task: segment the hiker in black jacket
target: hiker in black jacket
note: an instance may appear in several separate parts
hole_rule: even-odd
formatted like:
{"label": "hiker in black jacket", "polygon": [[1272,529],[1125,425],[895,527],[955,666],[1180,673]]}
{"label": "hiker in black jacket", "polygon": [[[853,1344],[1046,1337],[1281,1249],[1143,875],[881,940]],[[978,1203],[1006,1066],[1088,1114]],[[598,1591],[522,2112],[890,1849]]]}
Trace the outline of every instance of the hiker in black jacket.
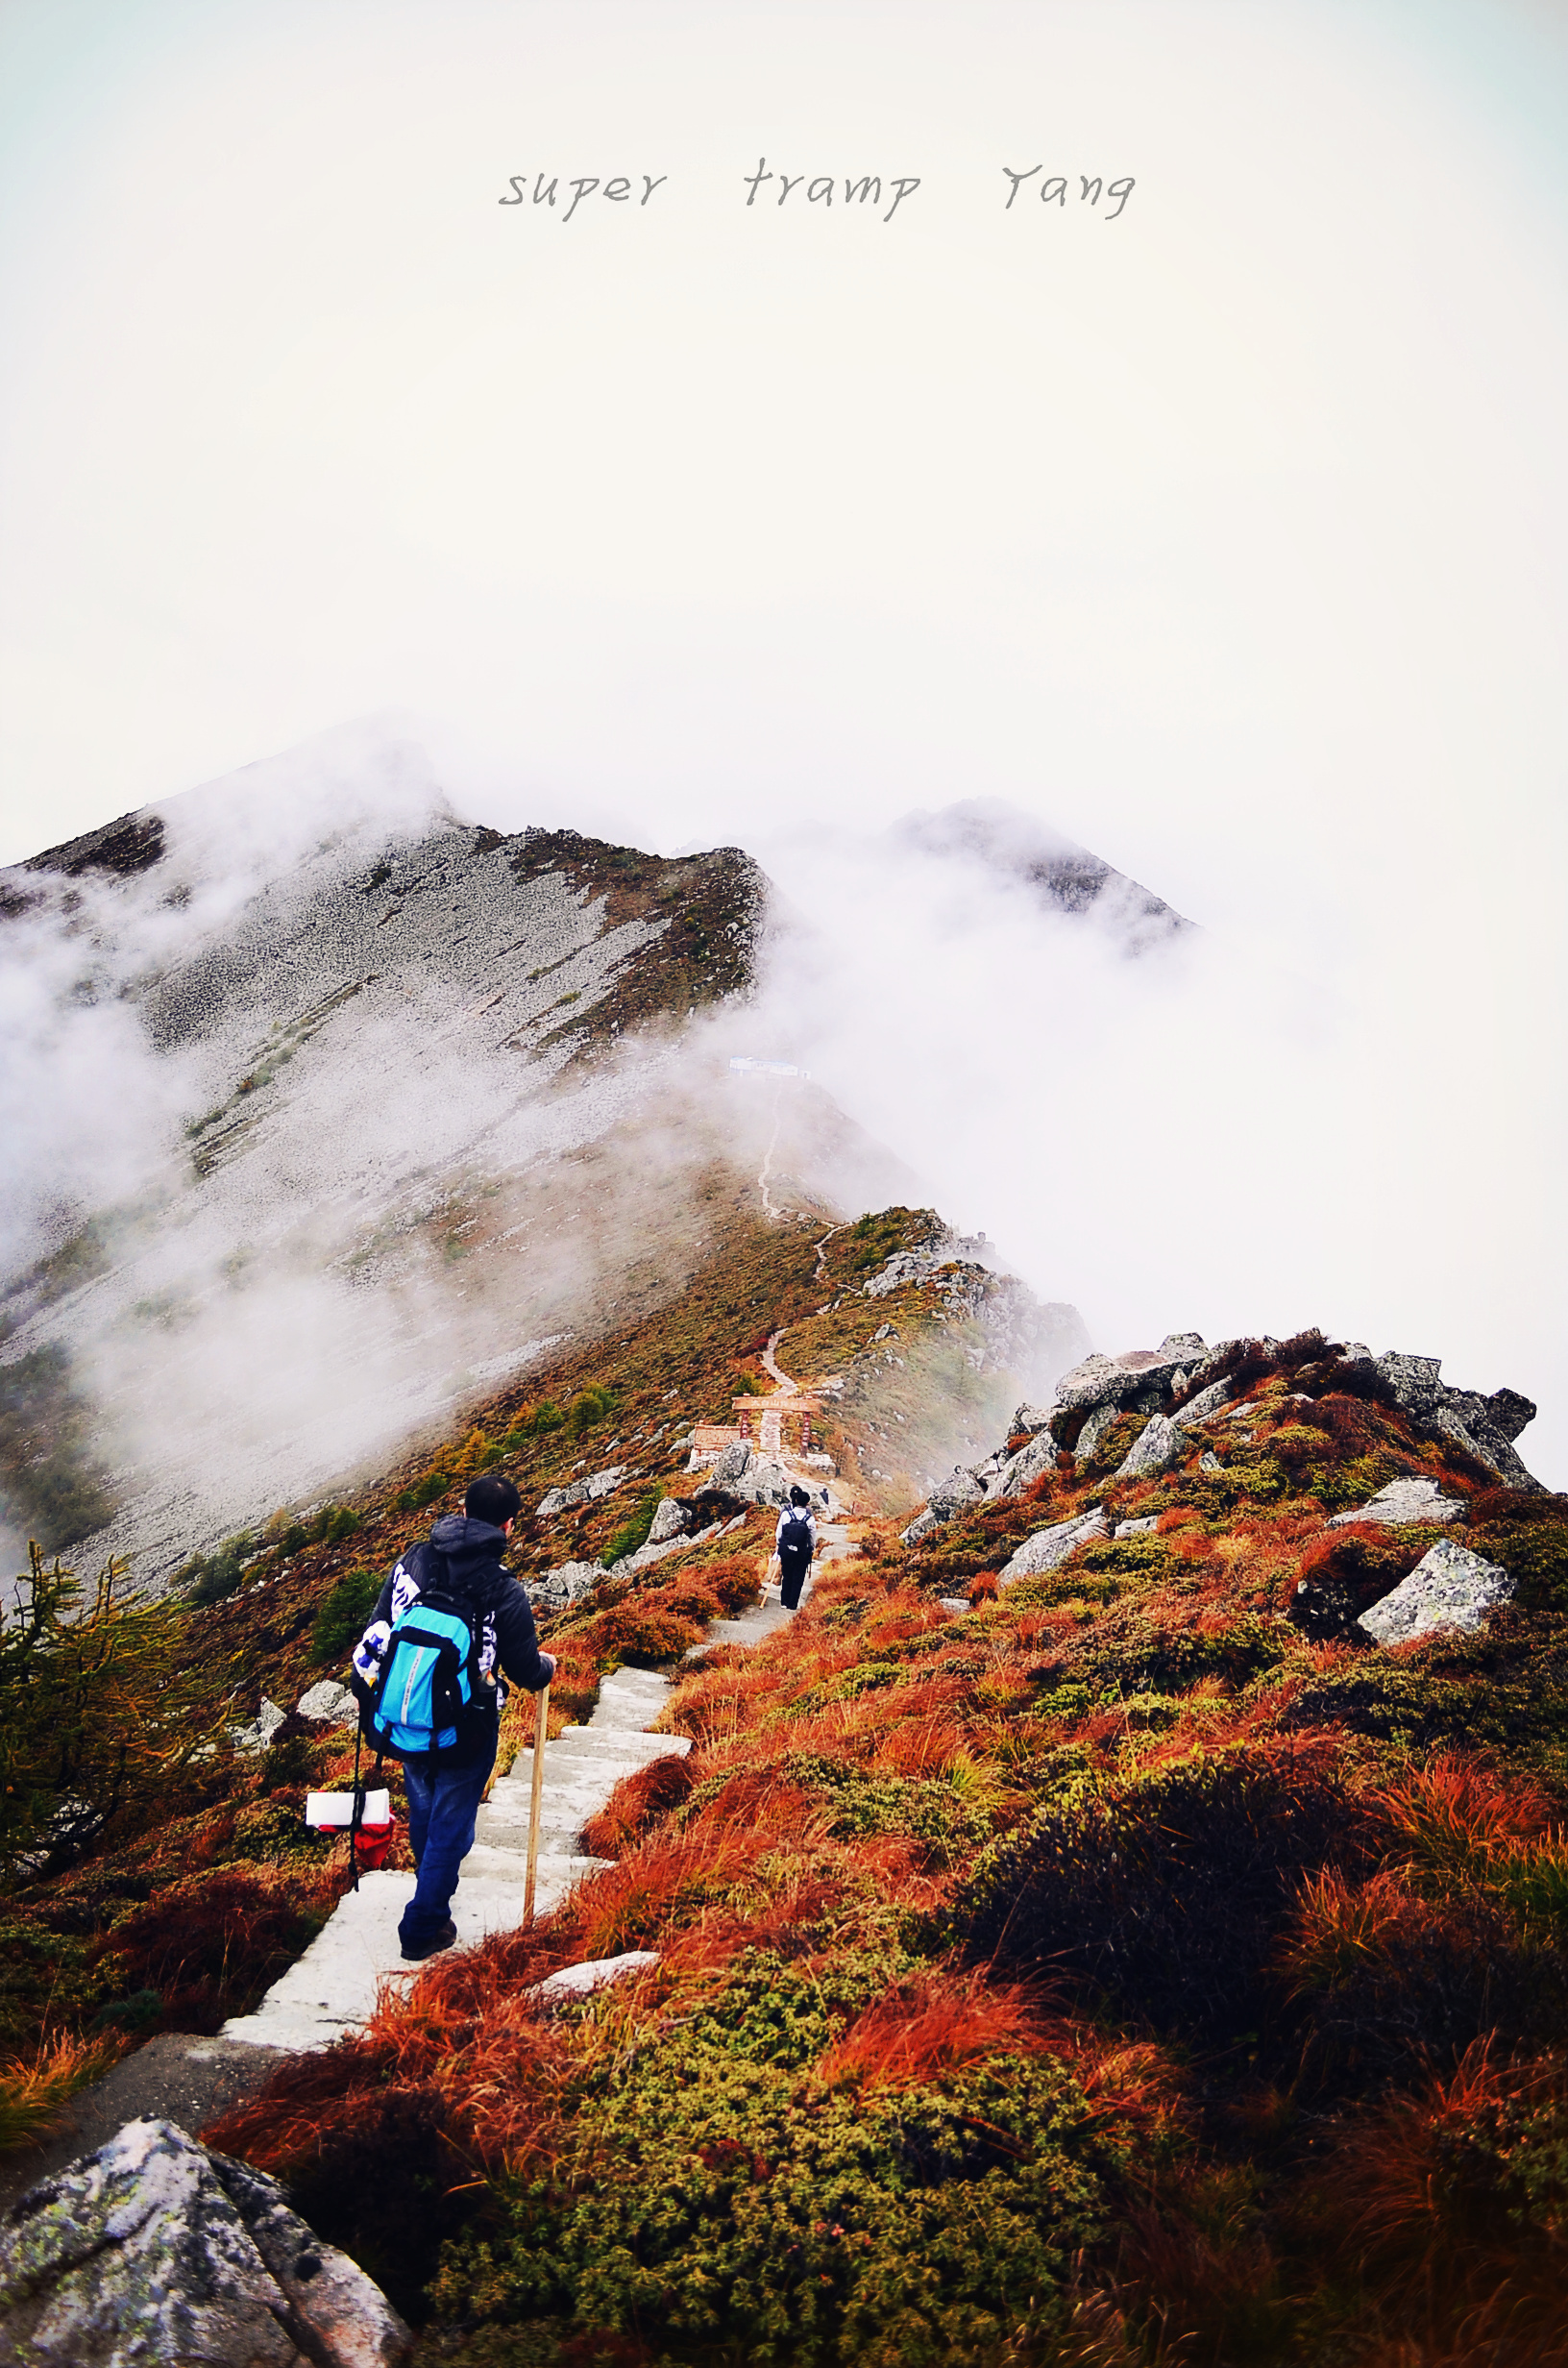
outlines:
{"label": "hiker in black jacket", "polygon": [[453,1945],[457,1935],[449,1910],[462,1862],[473,1845],[478,1810],[496,1757],[500,1713],[508,1679],[532,1693],[548,1685],[554,1671],[554,1658],[539,1649],[528,1596],[500,1560],[521,1502],[513,1483],[492,1473],[474,1481],[466,1491],[464,1516],[445,1515],[435,1522],[429,1540],[406,1550],[387,1577],[354,1662],[361,1676],[372,1682],[394,1623],[423,1592],[438,1590],[474,1611],[481,1682],[478,1702],[450,1751],[404,1759],[410,1839],[417,1869],[416,1888],[399,1925],[403,1959],[416,1962]]}

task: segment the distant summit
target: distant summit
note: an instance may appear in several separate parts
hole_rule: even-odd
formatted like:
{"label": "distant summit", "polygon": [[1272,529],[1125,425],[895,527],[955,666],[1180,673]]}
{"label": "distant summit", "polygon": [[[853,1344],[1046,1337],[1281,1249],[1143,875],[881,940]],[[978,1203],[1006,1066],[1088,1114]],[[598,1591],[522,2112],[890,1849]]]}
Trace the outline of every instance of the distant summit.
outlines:
{"label": "distant summit", "polygon": [[1089,851],[998,799],[962,801],[937,813],[916,812],[894,826],[894,834],[903,844],[938,857],[967,857],[992,872],[1028,883],[1046,907],[1076,917],[1091,916],[1131,952],[1139,954],[1194,925],[1163,900]]}

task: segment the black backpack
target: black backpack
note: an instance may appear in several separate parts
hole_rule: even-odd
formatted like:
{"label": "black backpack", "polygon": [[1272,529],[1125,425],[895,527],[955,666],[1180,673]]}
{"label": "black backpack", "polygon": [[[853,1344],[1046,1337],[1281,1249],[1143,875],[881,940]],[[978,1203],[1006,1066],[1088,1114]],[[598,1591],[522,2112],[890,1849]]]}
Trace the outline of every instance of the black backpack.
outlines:
{"label": "black backpack", "polygon": [[778,1534],[777,1548],[782,1563],[786,1556],[792,1559],[802,1557],[809,1561],[813,1552],[814,1542],[811,1529],[803,1514],[797,1510],[792,1512]]}

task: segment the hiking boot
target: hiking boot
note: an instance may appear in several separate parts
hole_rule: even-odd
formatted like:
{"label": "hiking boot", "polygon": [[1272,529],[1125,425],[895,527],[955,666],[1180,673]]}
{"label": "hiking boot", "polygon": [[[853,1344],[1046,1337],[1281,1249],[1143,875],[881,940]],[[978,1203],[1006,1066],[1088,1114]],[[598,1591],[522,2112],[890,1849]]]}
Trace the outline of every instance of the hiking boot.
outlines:
{"label": "hiking boot", "polygon": [[405,1942],[402,1945],[401,1954],[404,1961],[414,1962],[422,1961],[455,1945],[457,1935],[454,1922],[450,1919],[437,1934],[425,1944],[411,1947]]}

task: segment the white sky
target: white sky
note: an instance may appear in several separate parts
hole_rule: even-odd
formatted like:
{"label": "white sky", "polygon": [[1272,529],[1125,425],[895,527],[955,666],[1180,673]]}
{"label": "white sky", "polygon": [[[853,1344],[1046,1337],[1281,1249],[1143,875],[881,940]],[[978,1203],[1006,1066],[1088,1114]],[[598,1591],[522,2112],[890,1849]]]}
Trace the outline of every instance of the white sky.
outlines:
{"label": "white sky", "polygon": [[[1203,5],[1186,0],[666,5],[666,0],[8,0],[0,10],[0,290],[11,359],[2,389],[3,861],[364,714],[411,715],[463,806],[503,826],[564,820],[660,846],[736,839],[809,881],[778,833],[997,794],[1054,822],[1209,925],[1237,958],[1284,967],[1355,1020],[1359,1070],[1389,1080],[1383,1123],[1350,1142],[1320,1071],[1277,1146],[1281,1165],[1321,1158],[1348,1235],[1358,1190],[1427,1208],[1391,1311],[1479,1386],[1568,1387],[1560,1250],[1564,873],[1568,18],[1522,0]],[[502,207],[509,174],[667,176],[649,204]],[[769,167],[838,179],[833,205],[747,207],[744,175]],[[841,198],[845,174],[921,177],[891,224]],[[1078,199],[1079,174],[1137,177],[1116,222]],[[1464,1191],[1447,1201],[1434,1179],[1462,1137]],[[1050,171],[1072,176],[1065,211],[1034,196]],[[1008,211],[1004,170],[1042,165]],[[1215,1073],[1214,1091],[1244,1108],[1248,1077]]]}

